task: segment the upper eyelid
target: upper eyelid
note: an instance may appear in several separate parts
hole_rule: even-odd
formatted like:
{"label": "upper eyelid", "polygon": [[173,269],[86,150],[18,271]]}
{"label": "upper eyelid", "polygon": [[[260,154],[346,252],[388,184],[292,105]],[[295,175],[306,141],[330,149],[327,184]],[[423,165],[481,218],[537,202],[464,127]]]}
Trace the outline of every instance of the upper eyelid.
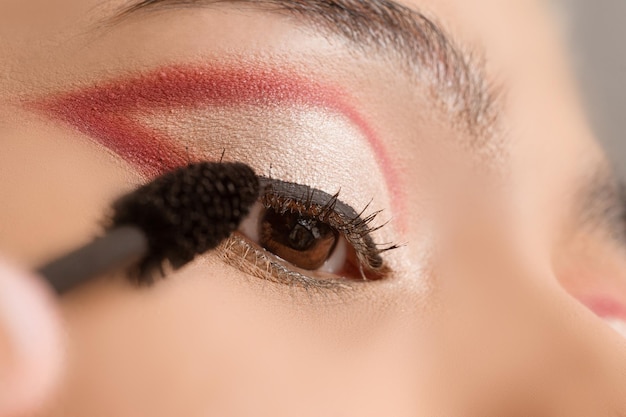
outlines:
{"label": "upper eyelid", "polygon": [[333,210],[348,218],[356,219],[360,216],[355,209],[338,199],[339,191],[333,195],[327,193],[309,186],[269,178],[260,176],[259,180],[262,191],[270,187],[278,192],[283,198],[291,198],[297,201],[323,206],[329,203],[329,201],[334,201]]}

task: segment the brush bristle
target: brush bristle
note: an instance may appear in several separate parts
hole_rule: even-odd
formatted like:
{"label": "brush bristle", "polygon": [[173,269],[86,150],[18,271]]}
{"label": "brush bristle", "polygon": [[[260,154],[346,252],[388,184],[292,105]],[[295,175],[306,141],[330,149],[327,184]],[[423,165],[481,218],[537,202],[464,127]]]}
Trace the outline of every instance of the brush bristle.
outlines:
{"label": "brush bristle", "polygon": [[143,230],[146,235],[149,246],[149,253],[139,265],[139,281],[151,282],[154,269],[162,270],[163,262],[168,261],[174,269],[178,269],[194,259],[198,255],[216,247],[236,230],[242,220],[246,217],[259,195],[259,181],[254,171],[248,166],[242,163],[229,163],[203,162],[188,165],[165,174],[115,202],[113,208],[111,228],[127,225],[135,226]]}

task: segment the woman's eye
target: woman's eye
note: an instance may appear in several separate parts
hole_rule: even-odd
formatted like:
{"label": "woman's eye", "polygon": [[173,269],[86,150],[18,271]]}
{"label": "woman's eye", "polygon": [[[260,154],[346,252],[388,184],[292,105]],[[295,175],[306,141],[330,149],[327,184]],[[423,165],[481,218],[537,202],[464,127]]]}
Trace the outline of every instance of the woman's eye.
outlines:
{"label": "woman's eye", "polygon": [[248,239],[266,251],[297,268],[301,270],[337,274],[351,270],[350,260],[357,256],[350,256],[346,239],[335,229],[321,220],[295,212],[286,212],[282,213],[272,208],[266,208],[258,202],[253,208],[250,215],[242,224],[239,230]]}
{"label": "woman's eye", "polygon": [[307,286],[314,285],[325,288],[343,284],[347,281],[367,281],[384,279],[390,271],[383,261],[381,254],[398,246],[392,245],[382,247],[376,244],[371,237],[372,230],[376,230],[382,226],[371,227],[378,212],[365,216],[339,200],[337,195],[331,195],[304,185],[260,177],[262,192],[260,199],[252,208],[250,213],[240,226],[238,235],[229,241],[222,255],[225,260],[251,275],[286,284]]}

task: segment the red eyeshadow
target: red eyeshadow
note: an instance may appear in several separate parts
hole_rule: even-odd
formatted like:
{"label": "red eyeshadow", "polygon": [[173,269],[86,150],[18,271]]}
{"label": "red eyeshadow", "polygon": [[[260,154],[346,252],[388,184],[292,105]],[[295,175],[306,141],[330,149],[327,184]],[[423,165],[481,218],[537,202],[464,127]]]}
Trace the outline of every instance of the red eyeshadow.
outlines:
{"label": "red eyeshadow", "polygon": [[304,105],[325,108],[343,115],[361,131],[372,147],[394,197],[399,197],[400,191],[398,175],[381,142],[371,127],[348,101],[347,96],[340,88],[320,84],[290,71],[258,68],[251,69],[233,66],[223,67],[193,67],[173,66],[156,70],[139,76],[107,82],[75,92],[63,93],[29,105],[67,123],[111,150],[134,166],[138,171],[149,177],[185,164],[189,159],[186,151],[172,138],[165,137],[129,117],[127,113],[150,109],[192,108],[201,105],[253,105],[257,106]]}

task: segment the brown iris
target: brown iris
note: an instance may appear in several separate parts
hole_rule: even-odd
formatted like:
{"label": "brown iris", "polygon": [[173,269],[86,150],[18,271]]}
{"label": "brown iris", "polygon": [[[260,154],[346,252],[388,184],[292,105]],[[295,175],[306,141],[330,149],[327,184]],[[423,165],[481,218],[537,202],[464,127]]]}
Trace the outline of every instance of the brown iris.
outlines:
{"label": "brown iris", "polygon": [[274,254],[297,267],[308,270],[318,270],[331,255],[337,243],[338,233],[333,228],[321,221],[314,218],[304,216],[296,212],[279,213],[272,208],[268,208],[263,216],[260,233],[260,244]]}

